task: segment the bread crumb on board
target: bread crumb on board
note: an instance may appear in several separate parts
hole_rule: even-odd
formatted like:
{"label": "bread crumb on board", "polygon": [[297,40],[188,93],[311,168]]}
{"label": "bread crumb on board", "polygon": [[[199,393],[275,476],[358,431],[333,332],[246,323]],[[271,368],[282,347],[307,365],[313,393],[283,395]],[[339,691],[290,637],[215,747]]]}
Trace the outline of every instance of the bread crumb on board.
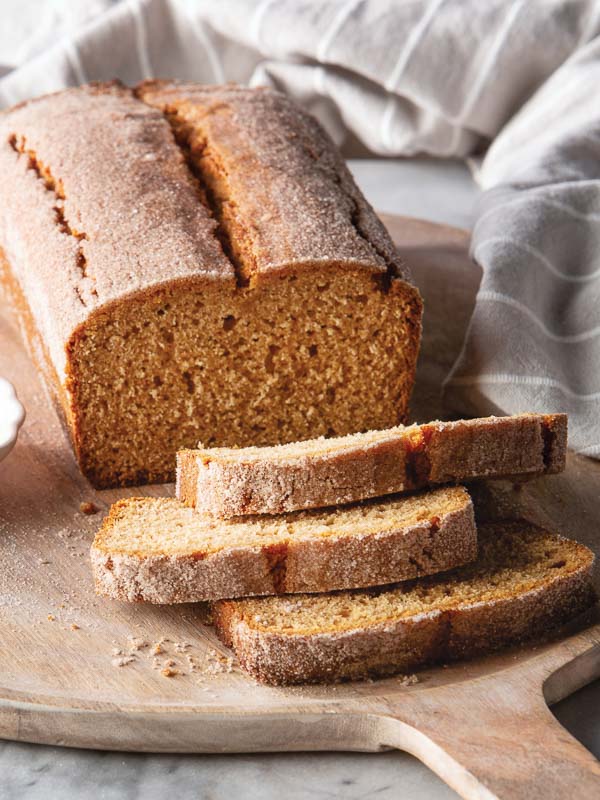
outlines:
{"label": "bread crumb on board", "polygon": [[136,652],[144,649],[150,646],[150,642],[140,637],[131,637],[128,639],[129,645],[129,649]]}
{"label": "bread crumb on board", "polygon": [[132,656],[123,655],[112,659],[112,664],[117,667],[122,667],[127,665],[136,659]]}
{"label": "bread crumb on board", "polygon": [[233,670],[233,666],[234,660],[232,656],[226,656],[213,649],[207,652],[206,663],[205,667],[201,671],[206,674],[211,675],[215,675],[223,673],[231,673]]}
{"label": "bread crumb on board", "polygon": [[88,515],[92,515],[98,513],[99,509],[93,502],[87,501],[83,501],[85,502],[81,502],[79,508],[81,513]]}
{"label": "bread crumb on board", "polygon": [[162,669],[161,673],[164,677],[168,677],[169,678],[174,677],[179,674],[178,671],[170,667],[165,667],[167,668]]}
{"label": "bread crumb on board", "polygon": [[[123,667],[135,662],[139,664],[146,661],[151,668],[165,677],[187,676],[195,674],[199,683],[218,675],[233,672],[236,657],[223,654],[213,648],[199,648],[188,641],[174,641],[164,637],[154,641],[140,637],[128,636],[126,643],[122,645],[115,641],[111,653],[111,663],[116,667]],[[183,656],[183,660],[177,656]]]}
{"label": "bread crumb on board", "polygon": [[398,681],[402,687],[407,687],[419,683],[419,677],[415,674],[406,675],[398,676]]}

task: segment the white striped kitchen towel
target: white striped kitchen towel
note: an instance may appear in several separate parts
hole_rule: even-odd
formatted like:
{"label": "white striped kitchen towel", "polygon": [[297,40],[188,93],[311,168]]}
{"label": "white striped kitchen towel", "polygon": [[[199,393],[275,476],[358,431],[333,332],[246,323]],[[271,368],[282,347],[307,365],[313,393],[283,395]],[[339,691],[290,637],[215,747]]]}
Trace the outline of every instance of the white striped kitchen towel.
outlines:
{"label": "white striped kitchen towel", "polygon": [[592,0],[186,0],[93,0],[42,2],[38,0],[3,0],[3,25],[0,29],[0,104],[9,105],[34,95],[84,81],[118,77],[129,84],[150,76],[176,77],[210,83],[231,80],[252,84],[270,84],[292,95],[318,118],[346,151],[357,145],[385,157],[419,153],[470,158],[478,164],[477,176],[484,191],[472,246],[473,257],[483,266],[483,279],[463,351],[445,384],[449,408],[462,413],[568,410],[572,444],[578,451],[600,458],[600,3]]}

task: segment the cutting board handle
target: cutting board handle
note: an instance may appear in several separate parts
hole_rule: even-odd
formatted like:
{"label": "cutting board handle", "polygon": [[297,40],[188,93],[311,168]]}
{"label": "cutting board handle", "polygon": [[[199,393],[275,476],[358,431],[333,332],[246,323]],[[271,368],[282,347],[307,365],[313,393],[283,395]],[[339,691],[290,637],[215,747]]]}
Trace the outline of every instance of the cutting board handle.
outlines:
{"label": "cutting board handle", "polygon": [[421,696],[418,708],[395,699],[386,743],[410,752],[426,764],[463,797],[470,800],[593,800],[600,797],[600,762],[560,725],[547,706],[539,687],[496,677],[492,680],[487,678],[453,687],[452,702],[448,704],[448,686],[441,704],[434,688],[428,703],[424,704]]}

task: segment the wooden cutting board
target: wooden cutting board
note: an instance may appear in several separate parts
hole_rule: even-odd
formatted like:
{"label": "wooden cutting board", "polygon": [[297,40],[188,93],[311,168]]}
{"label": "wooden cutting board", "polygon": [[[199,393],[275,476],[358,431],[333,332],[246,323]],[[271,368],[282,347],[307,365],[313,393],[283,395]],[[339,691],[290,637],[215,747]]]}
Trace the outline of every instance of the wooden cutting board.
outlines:
{"label": "wooden cutting board", "polygon": [[[465,798],[600,798],[600,764],[557,723],[547,707],[600,675],[600,623],[596,613],[550,642],[481,660],[423,671],[415,682],[400,678],[328,687],[280,689],[258,686],[240,672],[207,625],[204,606],[157,607],[121,604],[94,597],[87,551],[102,514],[87,516],[80,511],[80,502],[92,501],[104,512],[112,501],[129,494],[168,495],[173,486],[94,492],[79,473],[55,413],[24,350],[5,303],[0,316],[0,373],[13,381],[29,414],[15,450],[0,467],[0,734],[3,738],[90,748],[182,752],[209,752],[309,750],[379,750],[395,746],[415,754]],[[413,406],[417,420],[440,416],[440,383],[460,347],[480,275],[467,256],[467,233],[410,219],[386,218],[400,249],[412,266],[426,302],[425,336]],[[481,486],[477,493],[490,515],[515,512],[600,549],[600,463],[571,455],[567,473],[534,482],[518,492],[507,482]]]}

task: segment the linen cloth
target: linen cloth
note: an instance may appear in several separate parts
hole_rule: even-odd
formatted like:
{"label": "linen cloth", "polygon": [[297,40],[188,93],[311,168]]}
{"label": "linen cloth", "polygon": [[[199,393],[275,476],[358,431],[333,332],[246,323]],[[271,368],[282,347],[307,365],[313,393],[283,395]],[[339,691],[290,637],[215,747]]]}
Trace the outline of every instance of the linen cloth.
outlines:
{"label": "linen cloth", "polygon": [[463,350],[445,385],[449,409],[462,413],[566,411],[570,414],[570,445],[580,452],[600,458],[600,3],[589,0],[252,0],[92,0],[88,2],[3,0],[4,23],[0,30],[0,105],[4,106],[69,85],[118,77],[129,84],[158,75],[211,83],[231,80],[252,85],[269,84],[289,94],[317,117],[345,152],[369,151],[382,156],[409,156],[417,153],[471,159],[484,192],[472,242],[472,253],[483,269],[483,279]]}

